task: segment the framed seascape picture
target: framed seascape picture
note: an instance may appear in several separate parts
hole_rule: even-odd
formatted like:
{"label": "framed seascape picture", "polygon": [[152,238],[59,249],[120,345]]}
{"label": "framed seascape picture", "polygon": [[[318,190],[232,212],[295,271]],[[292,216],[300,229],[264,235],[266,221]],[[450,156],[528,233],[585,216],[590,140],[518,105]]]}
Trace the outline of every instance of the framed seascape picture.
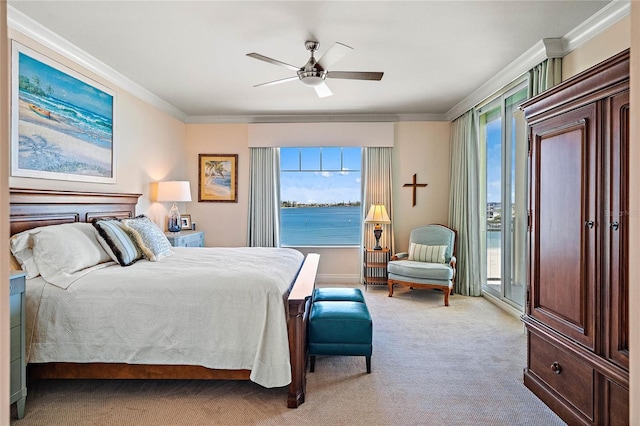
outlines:
{"label": "framed seascape picture", "polygon": [[199,182],[198,201],[203,202],[237,202],[237,179],[238,173],[237,168],[238,154],[199,154]]}
{"label": "framed seascape picture", "polygon": [[11,176],[106,183],[115,183],[114,105],[115,92],[65,66],[14,41],[12,45],[12,110],[11,133]]}

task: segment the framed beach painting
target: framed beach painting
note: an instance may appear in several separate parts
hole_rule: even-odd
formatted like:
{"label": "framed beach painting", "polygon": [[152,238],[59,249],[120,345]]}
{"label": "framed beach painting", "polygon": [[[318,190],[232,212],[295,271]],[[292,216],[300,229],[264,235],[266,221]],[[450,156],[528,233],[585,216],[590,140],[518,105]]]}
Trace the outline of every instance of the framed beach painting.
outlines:
{"label": "framed beach painting", "polygon": [[237,202],[237,179],[238,173],[237,168],[238,154],[199,154],[199,182],[198,201],[203,202]]}
{"label": "framed beach painting", "polygon": [[115,104],[115,93],[106,87],[53,60],[14,41],[12,45],[12,79],[11,176],[107,183],[115,183],[115,146],[114,142]]}

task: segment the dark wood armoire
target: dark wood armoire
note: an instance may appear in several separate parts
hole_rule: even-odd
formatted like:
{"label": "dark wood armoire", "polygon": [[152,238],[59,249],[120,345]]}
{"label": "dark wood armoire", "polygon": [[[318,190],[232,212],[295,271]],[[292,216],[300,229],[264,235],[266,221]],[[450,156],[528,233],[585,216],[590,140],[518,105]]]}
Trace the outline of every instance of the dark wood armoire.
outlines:
{"label": "dark wood armoire", "polygon": [[526,311],[522,317],[528,333],[528,357],[524,377],[524,384],[570,425],[623,425],[629,422],[628,272],[629,66],[629,52],[625,51],[573,77],[523,104],[528,127],[530,168],[529,173],[529,263]]}

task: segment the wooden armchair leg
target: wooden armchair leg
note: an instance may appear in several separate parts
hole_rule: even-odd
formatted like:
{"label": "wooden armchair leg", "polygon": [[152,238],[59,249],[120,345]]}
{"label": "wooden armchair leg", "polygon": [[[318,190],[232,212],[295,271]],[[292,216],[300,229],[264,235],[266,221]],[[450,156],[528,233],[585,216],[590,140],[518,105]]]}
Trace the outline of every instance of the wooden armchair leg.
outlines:
{"label": "wooden armchair leg", "polygon": [[393,295],[393,283],[392,281],[388,281],[388,288],[389,292],[388,297],[392,297]]}

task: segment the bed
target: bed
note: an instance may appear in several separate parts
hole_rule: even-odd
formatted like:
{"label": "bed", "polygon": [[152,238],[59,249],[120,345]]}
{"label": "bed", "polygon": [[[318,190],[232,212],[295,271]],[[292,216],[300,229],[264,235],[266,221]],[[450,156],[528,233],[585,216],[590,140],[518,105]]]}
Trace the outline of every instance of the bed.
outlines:
{"label": "bed", "polygon": [[[31,307],[28,311],[36,313],[27,340],[30,361],[27,374],[33,378],[197,379],[221,379],[250,380],[267,387],[288,386],[287,406],[294,409],[304,402],[306,375],[306,327],[319,259],[318,254],[308,254],[305,259],[298,251],[286,249],[245,248],[173,248],[173,254],[157,262],[142,260],[122,268],[117,262],[102,262],[87,273],[44,279],[42,275],[28,280]],[[53,230],[77,228],[86,231],[87,223],[104,218],[115,218],[135,223],[135,207],[139,194],[95,193],[11,188],[10,193],[10,233],[14,235],[45,226],[38,238],[55,237]],[[65,336],[64,328],[74,317],[89,325]],[[245,276],[241,265],[257,263],[264,276]],[[130,343],[137,341],[151,340],[136,348]],[[99,300],[107,299],[107,307],[98,308]],[[112,337],[104,333],[113,329],[120,330]],[[284,264],[269,269],[280,258]],[[210,304],[217,300],[224,301],[210,308]],[[152,287],[152,293],[144,293],[146,287]],[[227,320],[235,317],[241,324]],[[148,330],[140,324],[149,324]]]}

